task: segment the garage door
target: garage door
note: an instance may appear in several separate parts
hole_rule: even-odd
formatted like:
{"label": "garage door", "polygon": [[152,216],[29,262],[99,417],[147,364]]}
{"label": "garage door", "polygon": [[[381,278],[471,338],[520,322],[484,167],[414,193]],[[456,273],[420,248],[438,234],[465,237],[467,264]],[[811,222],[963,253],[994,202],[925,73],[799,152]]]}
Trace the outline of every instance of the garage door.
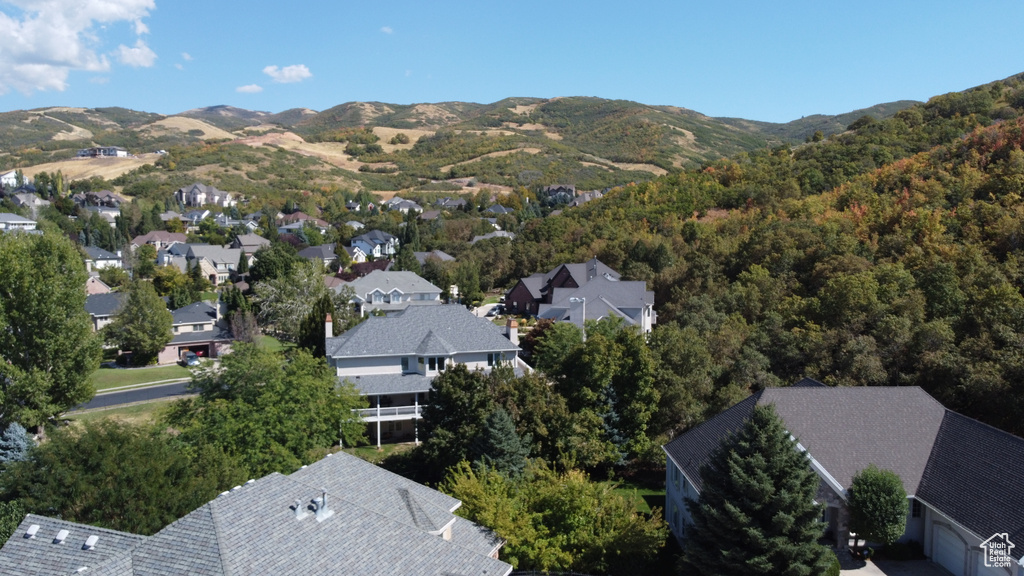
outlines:
{"label": "garage door", "polygon": [[932,560],[947,570],[955,576],[965,576],[966,545],[952,530],[940,525],[934,525],[933,531]]}
{"label": "garage door", "polygon": [[1011,574],[1008,570],[1001,568],[986,567],[984,563],[984,554],[979,554],[977,557],[975,574],[978,576],[1008,576]]}

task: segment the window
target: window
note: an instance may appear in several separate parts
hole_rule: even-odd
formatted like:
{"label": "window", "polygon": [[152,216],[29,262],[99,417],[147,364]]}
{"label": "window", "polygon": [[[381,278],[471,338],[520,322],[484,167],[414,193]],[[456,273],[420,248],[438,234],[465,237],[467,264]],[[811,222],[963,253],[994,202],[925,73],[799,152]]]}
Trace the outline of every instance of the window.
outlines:
{"label": "window", "polygon": [[445,371],[446,367],[446,358],[440,357],[437,359],[438,363],[438,367],[439,371]]}
{"label": "window", "polygon": [[431,372],[436,370],[437,368],[437,358],[433,357],[428,358],[429,364],[428,368]]}
{"label": "window", "polygon": [[418,360],[418,370],[421,374],[425,372],[425,358],[423,357],[419,357]]}
{"label": "window", "polygon": [[494,353],[488,353],[487,358],[487,364],[489,367],[493,367],[496,363],[498,360],[498,355]]}
{"label": "window", "polygon": [[922,515],[922,510],[921,505],[919,501],[915,499],[911,500],[911,518],[920,518]]}
{"label": "window", "polygon": [[409,371],[409,359],[406,357],[402,357],[401,360],[401,369],[403,373]]}
{"label": "window", "polygon": [[194,324],[193,327],[193,331],[203,331],[204,325],[202,324]]}

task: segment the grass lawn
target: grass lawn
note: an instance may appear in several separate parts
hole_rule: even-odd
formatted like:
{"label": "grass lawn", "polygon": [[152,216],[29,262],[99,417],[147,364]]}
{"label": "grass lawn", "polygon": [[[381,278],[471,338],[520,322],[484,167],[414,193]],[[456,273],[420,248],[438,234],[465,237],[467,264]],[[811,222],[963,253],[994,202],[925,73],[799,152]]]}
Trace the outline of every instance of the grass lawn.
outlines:
{"label": "grass lawn", "polygon": [[86,412],[79,412],[66,415],[67,419],[77,422],[93,422],[104,419],[113,419],[124,422],[141,425],[154,423],[173,400],[160,400],[121,407],[106,409],[93,410]]}
{"label": "grass lawn", "polygon": [[379,452],[375,445],[355,447],[342,449],[345,452],[357,456],[371,463],[378,463],[392,454],[403,452],[410,450],[414,447],[414,443],[404,443],[400,444],[383,444]]}
{"label": "grass lawn", "polygon": [[621,482],[613,491],[621,496],[634,500],[637,511],[649,515],[653,507],[661,508],[664,512],[665,502],[665,489],[654,489],[625,482]]}
{"label": "grass lawn", "polygon": [[258,343],[260,346],[272,352],[278,352],[295,347],[294,343],[283,342],[269,335],[259,336]]}
{"label": "grass lawn", "polygon": [[187,379],[191,378],[191,372],[186,368],[179,365],[172,365],[149,368],[127,369],[121,369],[101,367],[90,375],[89,382],[99,391],[120,387],[172,379]]}

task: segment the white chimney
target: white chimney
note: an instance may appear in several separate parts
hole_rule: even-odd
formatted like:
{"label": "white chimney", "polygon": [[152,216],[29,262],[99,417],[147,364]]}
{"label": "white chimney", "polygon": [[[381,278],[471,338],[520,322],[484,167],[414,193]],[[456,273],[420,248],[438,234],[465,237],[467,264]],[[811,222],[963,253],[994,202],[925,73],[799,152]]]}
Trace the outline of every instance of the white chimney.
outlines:
{"label": "white chimney", "polygon": [[329,339],[333,337],[333,323],[332,316],[329,312],[325,319],[325,338]]}
{"label": "white chimney", "polygon": [[519,343],[518,330],[518,324],[516,320],[512,318],[508,318],[506,325],[506,335],[511,342],[516,345],[520,344]]}

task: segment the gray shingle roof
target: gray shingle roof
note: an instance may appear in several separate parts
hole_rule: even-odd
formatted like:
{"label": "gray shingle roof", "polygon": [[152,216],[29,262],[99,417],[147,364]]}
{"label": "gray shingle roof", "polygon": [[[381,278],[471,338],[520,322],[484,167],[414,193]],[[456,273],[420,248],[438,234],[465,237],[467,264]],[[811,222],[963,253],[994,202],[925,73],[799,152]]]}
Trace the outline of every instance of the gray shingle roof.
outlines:
{"label": "gray shingle roof", "polygon": [[335,251],[335,244],[331,243],[308,247],[298,252],[298,256],[308,259],[333,260],[337,258]]}
{"label": "gray shingle roof", "polygon": [[[356,297],[367,300],[369,294],[378,289],[386,295],[397,289],[402,293],[407,295],[420,293],[441,295],[442,290],[425,279],[410,271],[393,271],[375,270],[364,276],[343,284],[349,286],[354,290]],[[336,289],[340,291],[340,286]]]}
{"label": "gray shingle roof", "polygon": [[[48,576],[66,574],[77,574],[77,570],[84,566],[89,567],[90,573],[95,569],[118,558],[123,558],[138,544],[144,540],[143,536],[80,524],[57,519],[28,514],[0,551],[0,576]],[[93,535],[100,537],[92,550],[83,549],[87,538]],[[69,532],[62,544],[54,543],[55,537],[61,529]],[[38,525],[39,529],[34,538],[26,538],[26,533],[32,525]]]}
{"label": "gray shingle roof", "polygon": [[424,265],[428,259],[435,258],[442,262],[455,261],[454,257],[440,250],[435,250],[430,252],[415,252],[413,253],[420,265]]}
{"label": "gray shingle roof", "polygon": [[189,246],[188,259],[205,258],[216,265],[222,265],[233,266],[237,265],[241,257],[241,248],[230,248],[222,246],[197,244],[194,244]]}
{"label": "gray shingle roof", "polygon": [[86,297],[85,309],[91,316],[110,316],[116,314],[122,307],[127,296],[125,293],[113,292],[108,293],[92,294]]}
{"label": "gray shingle roof", "polygon": [[403,374],[394,373],[390,374],[381,374],[338,377],[342,381],[346,380],[350,382],[364,395],[391,395],[408,393],[429,392],[432,387],[432,377],[418,374]]}
{"label": "gray shingle roof", "polygon": [[516,351],[520,349],[502,335],[501,328],[487,320],[477,317],[460,305],[439,305],[435,306],[412,306],[391,316],[369,318],[364,322],[338,337],[327,339],[327,355],[334,357],[350,357],[404,355],[414,355],[425,340],[441,339],[453,352],[485,352]]}
{"label": "gray shingle roof", "polygon": [[[29,515],[0,552],[0,575],[74,574],[79,567],[88,565],[90,574],[165,576],[191,574],[216,576],[239,575],[404,574],[429,575],[488,574],[502,576],[511,573],[511,566],[487,556],[498,540],[488,531],[451,514],[461,503],[446,495],[386,471],[343,452],[323,459],[288,476],[275,473],[219,496],[148,538]],[[305,511],[313,498],[318,497],[326,490],[327,508],[334,514],[319,522],[312,513],[298,520],[292,503],[299,502],[299,511]],[[72,531],[65,545],[55,545],[49,541],[61,526]],[[87,532],[101,535],[95,551],[81,551]],[[22,537],[30,523],[46,524],[34,540]],[[447,541],[437,533],[451,525],[453,538]]]}
{"label": "gray shingle roof", "polygon": [[206,302],[197,302],[172,311],[173,319],[173,324],[194,324],[215,321],[217,316],[216,309]]}
{"label": "gray shingle roof", "polygon": [[[755,405],[773,404],[786,426],[806,450],[843,489],[849,488],[853,475],[872,464],[898,473],[908,494],[924,501],[983,539],[997,532],[1008,532],[1010,540],[1024,541],[1024,452],[1024,440],[944,408],[919,387],[827,387],[807,378],[792,387],[764,389],[664,445],[665,452],[700,489],[702,484],[699,472],[724,437],[740,428],[750,416]],[[1014,558],[1021,558],[1024,549],[1014,551]]]}
{"label": "gray shingle roof", "polygon": [[12,213],[0,212],[0,222],[18,224],[35,223],[35,221],[23,217]]}
{"label": "gray shingle roof", "polygon": [[396,239],[396,237],[388,233],[376,229],[352,238],[352,242],[361,241],[369,244],[382,245],[386,244]]}
{"label": "gray shingle roof", "polygon": [[82,249],[92,261],[101,260],[118,260],[121,258],[116,254],[108,251],[99,247],[93,246],[83,246]]}

